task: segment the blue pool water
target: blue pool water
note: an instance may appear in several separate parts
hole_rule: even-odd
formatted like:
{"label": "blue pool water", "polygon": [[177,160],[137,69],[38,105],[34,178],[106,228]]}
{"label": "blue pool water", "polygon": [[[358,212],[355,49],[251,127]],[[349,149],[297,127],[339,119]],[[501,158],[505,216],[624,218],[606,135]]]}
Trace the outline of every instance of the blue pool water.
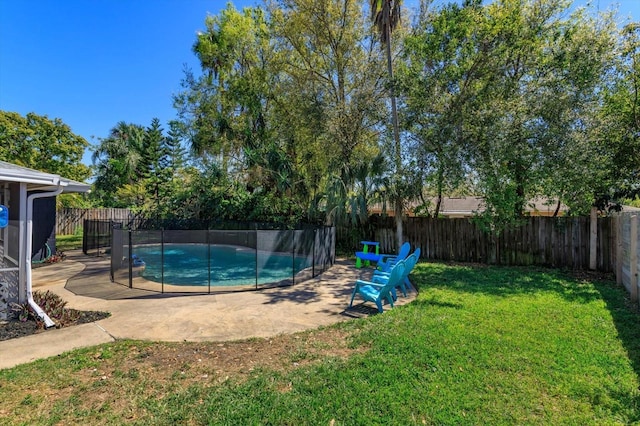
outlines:
{"label": "blue pool water", "polygon": [[210,281],[211,286],[256,285],[256,264],[258,265],[257,284],[264,284],[278,281],[292,277],[294,268],[296,273],[311,266],[307,258],[296,257],[294,262],[291,254],[267,253],[244,248],[237,248],[233,246],[215,245],[210,245],[210,253],[207,245],[199,244],[164,244],[164,266],[160,245],[140,246],[135,246],[132,253],[145,262],[144,270],[141,275],[147,280],[169,284],[173,285],[208,286]]}

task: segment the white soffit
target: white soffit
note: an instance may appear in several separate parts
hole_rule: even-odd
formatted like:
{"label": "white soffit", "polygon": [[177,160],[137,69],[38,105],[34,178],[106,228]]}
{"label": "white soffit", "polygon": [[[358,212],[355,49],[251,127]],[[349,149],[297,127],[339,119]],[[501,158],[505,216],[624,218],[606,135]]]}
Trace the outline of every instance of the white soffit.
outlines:
{"label": "white soffit", "polygon": [[53,187],[62,186],[64,192],[89,192],[91,185],[64,178],[58,175],[42,172],[13,164],[2,161],[0,161],[0,182],[9,182],[24,183],[28,184],[28,190],[39,189],[42,187]]}

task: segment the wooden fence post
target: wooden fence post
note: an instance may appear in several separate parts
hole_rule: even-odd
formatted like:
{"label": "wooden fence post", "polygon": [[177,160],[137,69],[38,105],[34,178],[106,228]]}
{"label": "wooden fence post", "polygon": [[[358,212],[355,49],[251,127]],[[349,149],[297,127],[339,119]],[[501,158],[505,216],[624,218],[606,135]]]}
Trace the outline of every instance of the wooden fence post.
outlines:
{"label": "wooden fence post", "polygon": [[619,213],[614,217],[615,223],[615,235],[616,247],[615,245],[616,267],[615,271],[616,279],[616,283],[619,285],[623,283],[622,270],[623,272],[623,222],[622,217]]}
{"label": "wooden fence post", "polygon": [[589,251],[589,270],[596,270],[597,266],[597,208],[592,206],[590,214],[590,228]]}
{"label": "wooden fence post", "polygon": [[638,239],[638,217],[634,214],[631,218],[630,229],[630,276],[630,299],[635,302],[638,302],[637,269],[638,263],[637,265],[638,257],[637,253]]}

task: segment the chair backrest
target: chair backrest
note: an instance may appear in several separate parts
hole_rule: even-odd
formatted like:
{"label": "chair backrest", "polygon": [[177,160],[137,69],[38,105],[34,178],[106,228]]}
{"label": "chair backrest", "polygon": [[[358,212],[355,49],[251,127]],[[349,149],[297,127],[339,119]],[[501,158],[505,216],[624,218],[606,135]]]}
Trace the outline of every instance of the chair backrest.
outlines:
{"label": "chair backrest", "polygon": [[415,253],[413,253],[404,261],[405,265],[403,273],[403,277],[405,277],[409,275],[417,262],[418,258]]}
{"label": "chair backrest", "polygon": [[405,259],[408,256],[411,249],[411,246],[409,242],[404,242],[406,243],[403,243],[398,253],[397,258],[399,260]]}
{"label": "chair backrest", "polygon": [[405,268],[404,277],[408,277],[412,270],[415,266],[419,260],[421,252],[421,249],[418,247],[406,260],[405,264]]}
{"label": "chair backrest", "polygon": [[415,251],[414,252],[415,256],[416,254],[416,262],[419,261],[421,253],[421,251],[420,247],[417,247]]}
{"label": "chair backrest", "polygon": [[383,288],[390,290],[396,287],[404,278],[404,273],[406,266],[405,260],[400,260],[393,266],[390,272],[388,281]]}

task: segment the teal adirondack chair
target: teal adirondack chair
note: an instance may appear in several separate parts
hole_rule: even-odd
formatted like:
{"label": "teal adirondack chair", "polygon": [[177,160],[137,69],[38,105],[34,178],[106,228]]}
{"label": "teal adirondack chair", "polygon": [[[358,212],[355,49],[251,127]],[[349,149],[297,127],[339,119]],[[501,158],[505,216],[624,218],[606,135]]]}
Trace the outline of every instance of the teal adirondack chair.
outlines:
{"label": "teal adirondack chair", "polygon": [[400,248],[397,255],[385,254],[380,255],[380,258],[377,264],[378,269],[385,272],[389,272],[398,260],[403,260],[409,255],[411,248],[410,242],[404,242]]}
{"label": "teal adirondack chair", "polygon": [[405,266],[404,260],[399,260],[391,270],[386,283],[378,283],[370,281],[358,280],[356,281],[349,306],[351,309],[356,294],[358,294],[366,301],[375,303],[380,313],[384,312],[383,311],[382,303],[385,298],[391,307],[393,307],[393,298],[392,293],[403,277]]}
{"label": "teal adirondack chair", "polygon": [[[418,261],[422,250],[418,247],[412,254],[405,259],[405,268],[403,272],[403,275],[397,287],[399,286],[404,297],[407,297],[407,292],[411,290],[413,286],[409,279],[409,275]],[[375,271],[371,281],[383,284],[387,282],[389,278],[389,272]],[[395,288],[392,292],[392,296],[396,299]]]}

